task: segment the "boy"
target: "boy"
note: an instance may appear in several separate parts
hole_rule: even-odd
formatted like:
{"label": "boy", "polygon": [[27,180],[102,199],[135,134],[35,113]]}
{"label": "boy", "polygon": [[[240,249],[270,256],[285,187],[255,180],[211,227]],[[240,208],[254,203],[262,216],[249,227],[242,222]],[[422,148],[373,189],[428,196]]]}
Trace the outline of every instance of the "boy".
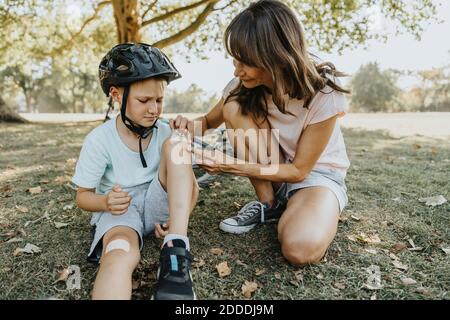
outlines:
{"label": "boy", "polygon": [[[94,212],[91,223],[95,228],[95,234],[88,257],[92,262],[101,257],[99,269],[92,293],[92,299],[130,299],[132,288],[132,274],[139,261],[144,236],[154,231],[157,237],[164,237],[154,295],[154,299],[195,299],[190,270],[192,259],[187,234],[188,220],[197,200],[198,188],[192,169],[191,154],[187,152],[184,131],[175,130],[173,134],[169,125],[157,119],[162,114],[165,86],[181,76],[166,56],[158,49],[142,43],[128,43],[114,46],[102,60],[99,67],[99,77],[104,94],[120,105],[120,115],[92,130],[85,138],[72,181],[78,186],[76,200],[78,207],[84,210]],[[162,230],[164,225],[168,226],[168,230]]]}

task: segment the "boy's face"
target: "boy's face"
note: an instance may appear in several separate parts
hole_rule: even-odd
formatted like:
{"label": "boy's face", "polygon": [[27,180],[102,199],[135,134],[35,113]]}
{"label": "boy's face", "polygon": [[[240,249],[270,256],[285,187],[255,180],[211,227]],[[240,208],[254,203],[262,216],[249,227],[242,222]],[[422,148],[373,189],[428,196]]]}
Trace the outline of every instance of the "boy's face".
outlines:
{"label": "boy's face", "polygon": [[[150,78],[139,82],[133,83],[130,87],[126,111],[126,116],[136,123],[144,127],[148,127],[154,124],[157,119],[163,111],[163,102],[165,90],[167,84],[166,80]],[[124,89],[122,88],[118,89],[112,86],[111,91],[113,98],[121,104]]]}

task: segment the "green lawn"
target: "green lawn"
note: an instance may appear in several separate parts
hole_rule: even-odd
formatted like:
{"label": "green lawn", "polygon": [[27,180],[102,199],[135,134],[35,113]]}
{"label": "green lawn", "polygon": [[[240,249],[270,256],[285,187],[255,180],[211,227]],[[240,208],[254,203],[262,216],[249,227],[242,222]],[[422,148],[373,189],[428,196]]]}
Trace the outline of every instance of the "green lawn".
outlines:
{"label": "green lawn", "polygon": [[[297,268],[287,264],[281,255],[274,224],[261,226],[244,235],[239,236],[222,233],[217,227],[222,218],[231,216],[240,206],[255,198],[250,184],[244,177],[220,176],[211,187],[201,191],[198,205],[193,214],[189,229],[192,251],[197,260],[193,272],[198,299],[243,299],[241,288],[246,280],[256,282],[258,287],[252,299],[448,299],[450,284],[450,256],[443,249],[450,247],[450,203],[432,207],[420,202],[418,198],[441,195],[450,200],[450,141],[420,137],[393,138],[381,131],[343,130],[352,165],[348,173],[349,205],[342,215],[337,237],[332,244],[324,261],[318,265]],[[90,213],[79,210],[74,204],[75,192],[68,183],[74,169],[73,159],[77,157],[84,137],[97,123],[69,124],[0,124],[0,299],[89,299],[97,268],[85,261],[91,239],[89,223]],[[150,237],[145,244],[141,262],[134,275],[135,282],[134,299],[149,299],[157,270],[160,242]],[[82,281],[80,290],[67,290],[65,282],[56,282],[59,272],[70,265],[79,265]],[[370,274],[366,269],[373,265],[380,267],[382,288],[375,290],[365,288]],[[21,253],[14,255],[16,249],[25,247],[28,242],[37,246],[43,251],[33,254]],[[220,279],[215,266],[225,260],[231,269],[230,275]],[[26,190],[39,186],[42,192],[33,194]],[[222,254],[211,254],[211,248],[222,248]]]}

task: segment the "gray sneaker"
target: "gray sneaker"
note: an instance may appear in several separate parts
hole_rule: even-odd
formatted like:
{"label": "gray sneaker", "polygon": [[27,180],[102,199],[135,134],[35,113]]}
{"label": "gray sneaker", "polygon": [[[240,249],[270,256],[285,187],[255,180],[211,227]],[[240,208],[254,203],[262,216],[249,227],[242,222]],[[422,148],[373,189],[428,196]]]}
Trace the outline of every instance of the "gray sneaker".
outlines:
{"label": "gray sneaker", "polygon": [[267,204],[256,201],[251,201],[241,208],[236,216],[224,220],[220,223],[219,227],[222,231],[235,234],[240,234],[248,232],[260,223],[265,223],[277,221],[279,219],[286,208],[286,203],[282,203],[278,201],[275,201],[276,204],[271,207]]}

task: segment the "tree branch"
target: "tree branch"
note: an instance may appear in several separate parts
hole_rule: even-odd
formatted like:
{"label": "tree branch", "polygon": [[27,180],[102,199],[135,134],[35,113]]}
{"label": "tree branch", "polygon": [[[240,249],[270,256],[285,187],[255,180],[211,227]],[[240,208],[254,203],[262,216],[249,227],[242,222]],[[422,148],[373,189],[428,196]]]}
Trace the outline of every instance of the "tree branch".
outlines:
{"label": "tree branch", "polygon": [[155,6],[158,1],[159,0],[154,0],[153,3],[150,4],[143,14],[141,18],[143,21],[145,17],[151,9]]}
{"label": "tree branch", "polygon": [[153,18],[149,20],[145,21],[142,22],[142,27],[154,23],[167,19],[179,13],[190,10],[199,6],[206,3],[211,3],[215,4],[218,0],[202,0],[187,6],[178,8],[166,13],[159,16]]}
{"label": "tree branch", "polygon": [[229,3],[221,7],[213,9],[213,11],[220,11],[228,7],[234,3],[235,3],[239,0],[231,0]]}
{"label": "tree branch", "polygon": [[94,12],[89,18],[84,21],[80,29],[75,33],[73,33],[69,31],[71,35],[71,38],[64,44],[58,48],[54,50],[54,52],[59,53],[60,53],[69,47],[74,41],[84,30],[88,24],[96,19],[98,14],[103,7],[109,4],[111,4],[111,1],[101,1],[94,10]]}
{"label": "tree branch", "polygon": [[151,45],[159,48],[163,48],[167,46],[171,45],[182,40],[188,36],[196,31],[202,24],[206,19],[209,14],[213,11],[215,4],[220,0],[214,0],[209,3],[193,23],[184,29],[173,35],[161,40],[160,40]]}

